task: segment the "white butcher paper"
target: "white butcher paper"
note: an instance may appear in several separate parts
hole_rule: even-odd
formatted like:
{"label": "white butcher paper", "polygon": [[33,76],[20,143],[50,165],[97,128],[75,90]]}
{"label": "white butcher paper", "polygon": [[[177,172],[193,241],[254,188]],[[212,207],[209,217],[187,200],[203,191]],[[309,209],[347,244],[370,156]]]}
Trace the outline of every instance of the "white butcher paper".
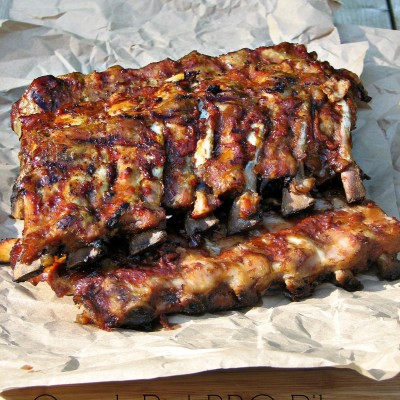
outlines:
{"label": "white butcher paper", "polygon": [[[115,64],[134,68],[169,57],[175,59],[195,50],[211,55],[286,41],[302,43],[338,68],[347,68],[361,75],[372,98],[371,103],[360,106],[356,130],[353,134],[354,154],[361,167],[372,179],[367,182],[368,196],[393,216],[399,217],[400,192],[400,32],[353,26],[334,27],[332,16],[338,2],[323,0],[247,0],[211,0],[81,1],[5,0],[0,5],[0,238],[15,237],[21,232],[22,224],[9,218],[11,186],[18,173],[18,139],[9,126],[10,108],[34,78],[47,74],[58,75],[76,71],[86,72],[103,70]],[[105,332],[96,327],[74,323],[78,310],[71,297],[57,298],[46,284],[13,283],[10,266],[0,266],[0,391],[21,387],[146,379],[220,369],[264,366],[286,368],[308,368],[327,367],[350,368],[375,380],[390,379],[400,371],[400,282],[379,281],[373,274],[359,275],[365,290],[351,293],[327,284],[319,286],[312,297],[292,304],[280,294],[264,296],[262,306],[244,310],[209,314],[199,317],[178,315],[170,318],[178,326],[172,330],[164,329],[153,332],[140,332],[121,329]]]}

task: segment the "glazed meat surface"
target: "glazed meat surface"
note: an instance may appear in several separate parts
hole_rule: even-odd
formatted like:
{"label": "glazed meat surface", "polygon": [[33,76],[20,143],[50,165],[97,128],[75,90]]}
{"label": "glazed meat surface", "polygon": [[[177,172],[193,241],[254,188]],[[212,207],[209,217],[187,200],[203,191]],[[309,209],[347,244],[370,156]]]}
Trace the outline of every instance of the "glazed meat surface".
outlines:
{"label": "glazed meat surface", "polygon": [[213,235],[201,249],[190,249],[182,239],[170,237],[156,255],[150,253],[140,258],[132,258],[121,250],[104,259],[89,270],[67,270],[60,264],[55,264],[44,271],[39,280],[47,280],[58,295],[73,294],[75,302],[85,310],[81,321],[95,323],[104,329],[119,327],[137,328],[148,325],[154,320],[172,313],[201,314],[210,311],[227,310],[256,305],[268,288],[274,285],[282,286],[294,300],[310,295],[317,283],[328,280],[350,291],[362,289],[362,285],[353,274],[366,270],[372,265],[377,265],[380,275],[387,280],[400,278],[400,268],[395,256],[400,250],[400,222],[388,216],[377,206],[371,202],[350,206],[340,199],[333,199],[329,210],[315,212],[311,215],[288,219],[283,219],[280,215],[269,212],[264,214],[262,227],[249,233],[229,237],[219,234]]}
{"label": "glazed meat surface", "polygon": [[166,241],[167,215],[186,214],[185,230],[188,236],[194,238],[219,222],[214,213],[223,202],[231,205],[227,230],[232,234],[251,228],[260,222],[262,200],[278,187],[282,200],[282,214],[288,215],[315,205],[313,193],[326,181],[336,177],[341,179],[349,203],[362,200],[365,194],[361,172],[352,158],[350,133],[356,124],[356,100],[369,100],[358,78],[349,71],[333,69],[328,63],[318,61],[315,53],[307,53],[304,46],[285,43],[277,46],[242,50],[217,57],[210,57],[193,52],[177,61],[165,60],[137,70],[116,67],[86,75],[75,73],[59,77],[47,76],[36,79],[12,109],[12,126],[21,139],[21,171],[13,189],[12,212],[15,218],[24,218],[25,226],[22,239],[13,247],[11,260],[16,281],[28,279],[53,263],[55,258],[64,257],[70,268],[95,261],[109,251],[110,241],[117,237],[128,241],[132,256],[149,246]]}

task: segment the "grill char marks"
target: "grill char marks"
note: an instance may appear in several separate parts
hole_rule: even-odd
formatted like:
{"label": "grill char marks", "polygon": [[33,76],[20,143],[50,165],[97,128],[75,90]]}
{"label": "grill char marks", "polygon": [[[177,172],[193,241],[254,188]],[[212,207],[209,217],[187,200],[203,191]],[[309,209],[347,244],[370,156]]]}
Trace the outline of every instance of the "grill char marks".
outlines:
{"label": "grill char marks", "polygon": [[30,116],[32,129],[22,137],[21,156],[24,164],[16,184],[18,193],[23,193],[25,221],[23,248],[19,261],[23,263],[30,263],[44,252],[55,253],[61,244],[67,253],[86,246],[98,239],[113,236],[117,233],[130,234],[158,226],[165,219],[165,212],[161,205],[162,183],[157,176],[157,168],[162,168],[164,161],[164,149],[157,136],[143,121],[111,115],[106,104],[102,109],[97,103],[95,113],[88,113],[89,104],[80,106],[77,113],[62,112],[47,116],[46,126],[47,134],[43,134],[40,128],[43,121],[41,114]]}
{"label": "grill char marks", "polygon": [[[136,70],[113,67],[103,72],[84,75],[77,73],[56,77],[49,76],[36,79],[12,109],[12,126],[21,137],[21,171],[13,190],[12,203],[13,215],[26,221],[20,247],[14,253],[15,264],[30,265],[45,255],[82,254],[99,239],[106,246],[110,239],[118,235],[133,241],[132,236],[154,229],[164,238],[166,212],[186,214],[187,227],[197,235],[210,226],[209,221],[215,221],[214,211],[224,202],[233,202],[229,230],[232,234],[259,224],[261,196],[258,182],[287,182],[280,189],[283,194],[282,213],[294,213],[313,206],[312,192],[324,181],[340,174],[349,202],[362,200],[364,193],[359,170],[352,158],[350,132],[355,125],[356,99],[369,100],[359,79],[348,71],[334,69],[326,63],[317,61],[315,53],[307,53],[304,46],[285,43],[277,46],[242,50],[217,57],[211,57],[192,52],[178,61],[166,60]],[[43,269],[39,262],[38,273]]]}

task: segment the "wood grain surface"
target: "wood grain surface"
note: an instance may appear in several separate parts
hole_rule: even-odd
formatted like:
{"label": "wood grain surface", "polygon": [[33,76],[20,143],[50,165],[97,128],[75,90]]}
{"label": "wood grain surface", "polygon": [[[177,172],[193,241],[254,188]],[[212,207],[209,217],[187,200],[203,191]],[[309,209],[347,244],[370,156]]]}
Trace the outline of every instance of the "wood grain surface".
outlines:
{"label": "wood grain surface", "polygon": [[0,399],[13,400],[87,400],[92,399],[103,400],[280,400],[400,400],[400,376],[389,380],[381,381],[375,381],[365,377],[352,370],[328,368],[324,369],[291,370],[264,368],[253,368],[251,369],[223,370],[168,378],[125,382],[46,387],[38,387],[13,390],[2,393]]}
{"label": "wood grain surface", "polygon": [[400,29],[400,0],[390,0],[389,5],[391,12],[393,16],[393,29]]}
{"label": "wood grain surface", "polygon": [[371,26],[380,28],[391,29],[393,28],[390,14],[390,3],[386,0],[340,0],[342,6],[335,12],[334,19],[336,23]]}

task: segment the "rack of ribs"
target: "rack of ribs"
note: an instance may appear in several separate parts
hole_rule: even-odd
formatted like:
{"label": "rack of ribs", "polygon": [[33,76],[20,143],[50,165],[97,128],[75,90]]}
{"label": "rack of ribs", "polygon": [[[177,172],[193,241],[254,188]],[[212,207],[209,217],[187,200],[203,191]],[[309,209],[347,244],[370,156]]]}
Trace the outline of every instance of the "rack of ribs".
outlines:
{"label": "rack of ribs", "polygon": [[197,314],[253,306],[259,303],[261,297],[271,286],[281,286],[294,300],[310,295],[319,282],[329,281],[350,291],[362,289],[362,284],[354,275],[375,265],[382,278],[391,280],[400,278],[400,268],[395,254],[400,250],[400,222],[388,216],[376,205],[368,201],[355,205],[348,205],[345,200],[332,196],[329,201],[325,199],[316,199],[316,209],[307,216],[283,217],[278,213],[271,211],[262,213],[262,222],[257,229],[226,237],[226,226],[222,223],[200,248],[191,248],[183,235],[171,234],[157,252],[150,252],[134,257],[130,256],[127,248],[120,247],[100,261],[84,268],[68,269],[62,260],[45,269],[41,275],[31,279],[34,284],[46,280],[59,296],[70,294],[83,311],[78,321],[85,323],[93,323],[107,330],[117,327],[151,329],[158,320],[168,326],[167,316],[174,313]]}
{"label": "rack of ribs", "polygon": [[308,53],[303,45],[284,43],[276,46],[242,50],[211,58],[193,51],[176,62],[169,59],[138,69],[126,69],[116,66],[105,71],[88,74],[73,73],[58,77],[46,76],[34,80],[12,110],[11,123],[21,142],[20,173],[13,188],[12,216],[24,219],[24,233],[10,252],[15,281],[23,281],[41,273],[57,260],[63,259],[67,268],[73,269],[96,262],[110,252],[116,238],[127,242],[132,257],[167,240],[170,216],[182,216],[182,225],[193,246],[201,246],[203,233],[219,225],[219,209],[229,207],[227,233],[234,234],[257,227],[262,218],[262,208],[279,192],[278,201],[285,217],[314,207],[319,189],[329,181],[340,180],[348,203],[360,202],[364,197],[363,175],[352,156],[350,131],[355,127],[357,100],[370,101],[357,75],[345,70],[336,70],[326,62],[318,61],[315,53]]}
{"label": "rack of ribs", "polygon": [[386,215],[377,205],[364,199],[363,174],[352,157],[351,132],[355,127],[357,102],[370,100],[357,75],[343,69],[337,70],[300,45],[283,43],[276,46],[244,49],[214,58],[193,52],[176,61],[168,59],[139,69],[124,69],[118,66],[86,75],[74,73],[58,77],[46,76],[35,79],[12,109],[11,123],[21,142],[20,160],[21,168],[13,188],[11,203],[13,216],[24,220],[22,239],[0,243],[0,260],[5,260],[11,246],[10,260],[15,281],[47,282],[58,296],[71,295],[83,311],[79,321],[94,323],[104,329],[149,327],[158,320],[167,325],[166,316],[173,313],[199,314],[210,311],[227,310],[255,305],[271,286],[281,286],[293,300],[309,295],[319,282],[328,280],[348,290],[357,290],[363,287],[354,275],[375,265],[382,279],[399,279],[400,222]]}

